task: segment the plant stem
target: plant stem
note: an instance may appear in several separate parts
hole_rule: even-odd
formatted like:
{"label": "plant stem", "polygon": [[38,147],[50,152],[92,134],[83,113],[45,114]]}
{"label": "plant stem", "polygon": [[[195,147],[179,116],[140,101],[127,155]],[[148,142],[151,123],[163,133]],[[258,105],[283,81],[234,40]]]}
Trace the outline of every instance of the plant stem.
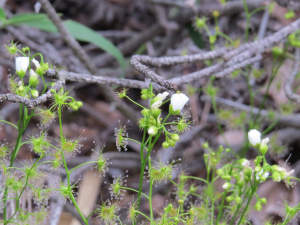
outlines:
{"label": "plant stem", "polygon": [[[150,178],[150,182],[149,197],[149,201],[150,215],[152,221],[153,219],[153,215],[152,200],[152,194],[153,180],[154,179]],[[151,165],[151,160],[148,160],[149,170],[151,170],[152,164]],[[151,146],[152,137],[150,137],[149,144],[149,146]],[[150,150],[153,148],[149,147],[152,148],[148,150],[152,151]]]}
{"label": "plant stem", "polygon": [[253,195],[255,192],[256,188],[253,188],[249,198],[247,202],[246,207],[245,207],[243,212],[237,225],[241,225],[240,224],[247,210]]}
{"label": "plant stem", "polygon": [[[66,171],[67,179],[68,184],[69,196],[78,212],[85,223],[87,225],[88,225],[88,222],[80,210],[72,193],[70,181],[70,171],[69,173],[65,158],[62,150],[61,153],[61,154],[63,161],[64,166]],[[62,122],[61,113],[62,105],[59,105],[58,111],[59,113],[59,122],[60,130],[61,142],[63,139]]]}
{"label": "plant stem", "polygon": [[221,206],[220,206],[217,218],[216,224],[218,224],[219,220],[222,219],[223,213],[223,208],[225,200],[227,194],[227,190],[225,190],[225,193],[224,191],[221,203]]}
{"label": "plant stem", "polygon": [[9,122],[4,120],[0,120],[0,122],[2,122],[8,124],[12,126],[18,130],[18,127],[12,123]]}

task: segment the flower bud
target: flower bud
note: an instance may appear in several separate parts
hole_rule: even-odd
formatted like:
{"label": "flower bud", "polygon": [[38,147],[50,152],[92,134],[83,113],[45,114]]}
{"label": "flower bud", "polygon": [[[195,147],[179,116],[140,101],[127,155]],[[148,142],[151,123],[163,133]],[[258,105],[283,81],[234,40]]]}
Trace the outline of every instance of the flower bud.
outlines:
{"label": "flower bud", "polygon": [[246,167],[250,165],[250,161],[244,158],[243,159],[239,159],[241,160],[239,161],[242,166]]}
{"label": "flower bud", "polygon": [[267,144],[263,143],[260,145],[260,150],[263,156],[264,155],[267,153],[268,149],[268,148]]}
{"label": "flower bud", "polygon": [[158,99],[155,101],[159,100],[164,101],[165,99],[169,94],[168,92],[162,92],[164,93],[160,93],[153,99]]}
{"label": "flower bud", "polygon": [[189,99],[185,94],[181,93],[177,94],[178,93],[174,94],[173,94],[171,98],[171,101],[169,109],[169,114],[174,115],[178,115],[183,108],[186,103],[187,103]]}
{"label": "flower bud", "polygon": [[256,203],[254,208],[255,208],[256,211],[261,211],[262,210],[262,206],[260,201],[256,201],[258,202]]}
{"label": "flower bud", "polygon": [[242,199],[240,199],[242,198],[238,196],[235,198],[235,202],[238,204],[240,204]]}
{"label": "flower bud", "polygon": [[75,103],[78,108],[82,107],[83,105],[84,104],[80,101],[76,101]]}
{"label": "flower bud", "polygon": [[209,43],[213,45],[216,41],[217,37],[216,35],[210,35],[209,38]]}
{"label": "flower bud", "polygon": [[228,182],[227,182],[223,184],[222,188],[226,190],[228,190],[231,186],[232,185]]}
{"label": "flower bud", "polygon": [[242,179],[238,179],[237,182],[238,187],[241,188],[244,186],[244,181]]}
{"label": "flower bud", "polygon": [[150,110],[145,108],[145,110],[144,108],[141,112],[141,114],[145,117],[149,115]]}
{"label": "flower bud", "polygon": [[206,18],[205,17],[203,18],[198,18],[197,16],[196,21],[196,27],[199,29],[203,28],[206,24]]}
{"label": "flower bud", "polygon": [[258,173],[260,172],[262,168],[260,166],[256,166],[254,170],[257,174]]}
{"label": "flower bud", "polygon": [[181,199],[178,200],[179,205],[181,205],[185,202]]}
{"label": "flower bud", "polygon": [[142,96],[143,94],[146,95],[148,94],[148,89],[142,89],[141,92]]}
{"label": "flower bud", "polygon": [[[150,112],[152,116],[156,119],[160,116],[161,112],[161,109],[160,109],[156,107],[153,108],[152,107]],[[155,104],[154,102],[153,106]]]}
{"label": "flower bud", "polygon": [[18,89],[19,92],[23,92],[25,90],[24,87],[25,86],[19,86]]}
{"label": "flower bud", "polygon": [[15,66],[17,75],[21,78],[23,78],[24,77],[29,66],[29,58],[27,57],[16,57],[15,60]]}
{"label": "flower bud", "polygon": [[274,182],[280,182],[281,181],[281,177],[280,173],[276,172],[273,172],[272,174],[272,178]]}
{"label": "flower bud", "polygon": [[148,134],[151,136],[155,136],[158,132],[158,128],[154,126],[151,126],[148,130]]}
{"label": "flower bud", "polygon": [[37,74],[31,69],[30,71],[29,86],[31,86],[35,88],[38,84],[39,83],[39,79]]}
{"label": "flower bud", "polygon": [[176,143],[172,140],[168,140],[169,145],[172,147],[174,147]]}
{"label": "flower bud", "polygon": [[251,177],[252,173],[252,168],[248,166],[248,168],[247,166],[244,170],[244,173],[246,177]]}
{"label": "flower bud", "polygon": [[260,200],[262,204],[267,204],[267,199],[265,198],[261,198]]}
{"label": "flower bud", "polygon": [[221,169],[217,169],[216,171],[217,175],[222,176],[224,173],[225,172]]}
{"label": "flower bud", "polygon": [[148,99],[148,95],[146,94],[142,94],[141,97],[143,100],[147,100]]}
{"label": "flower bud", "polygon": [[36,90],[31,90],[31,95],[35,98],[37,98],[39,95],[38,91]]}
{"label": "flower bud", "polygon": [[171,133],[171,139],[176,142],[177,141],[181,140],[180,139],[178,134],[177,133],[173,133],[172,135]]}
{"label": "flower bud", "polygon": [[252,145],[256,147],[256,146],[260,144],[261,140],[261,134],[258,130],[254,129],[250,130],[248,133],[248,137],[249,141]]}
{"label": "flower bud", "polygon": [[209,146],[208,142],[204,142],[202,146],[204,147],[202,148],[208,148]]}
{"label": "flower bud", "polygon": [[272,53],[274,57],[279,57],[279,56],[283,55],[284,52],[283,49],[277,46],[274,46],[272,49]]}
{"label": "flower bud", "polygon": [[164,149],[166,149],[170,146],[168,142],[163,142],[162,145]]}
{"label": "flower bud", "polygon": [[227,196],[226,199],[226,201],[230,203],[232,200],[233,202],[233,197],[231,196]]}

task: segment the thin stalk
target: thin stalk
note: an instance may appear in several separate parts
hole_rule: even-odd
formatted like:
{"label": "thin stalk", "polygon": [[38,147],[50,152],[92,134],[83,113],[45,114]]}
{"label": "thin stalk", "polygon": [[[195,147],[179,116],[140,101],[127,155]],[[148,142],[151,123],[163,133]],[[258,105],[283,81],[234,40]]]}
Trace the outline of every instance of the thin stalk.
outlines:
{"label": "thin stalk", "polygon": [[69,174],[71,174],[71,172],[80,167],[87,164],[93,163],[97,163],[97,161],[90,161],[85,163],[84,163],[77,166],[70,170],[69,169]]}
{"label": "thin stalk", "polygon": [[[88,225],[88,222],[80,210],[73,195],[71,190],[70,179],[70,171],[69,173],[65,158],[62,150],[61,153],[61,154],[63,161],[64,166],[66,171],[68,186],[69,194],[70,198],[78,212],[85,223],[86,224]],[[61,113],[62,105],[59,105],[59,110],[58,108],[59,116],[59,122],[60,130],[61,142],[63,138],[62,123]]]}
{"label": "thin stalk", "polygon": [[252,191],[246,205],[246,207],[245,207],[243,212],[238,223],[238,225],[240,224],[247,210],[253,195],[255,193],[255,189],[252,189]]}
{"label": "thin stalk", "polygon": [[242,0],[243,2],[244,9],[246,14],[246,25],[245,38],[245,42],[249,41],[248,40],[249,34],[249,30],[250,20],[251,14],[249,14],[248,6],[247,5],[246,0]]}
{"label": "thin stalk", "polygon": [[[22,108],[22,104],[19,104],[20,108],[19,109],[19,114],[18,129],[19,133],[18,134],[17,141],[15,145],[15,146],[11,159],[10,163],[10,167],[12,167],[14,161],[17,154],[19,148],[20,142],[22,138],[23,129],[21,129],[22,117],[23,117]],[[8,192],[8,188],[6,186],[3,199],[5,206],[3,210],[3,215],[4,225],[8,224],[8,221],[6,221],[6,210],[7,212],[6,204]]]}
{"label": "thin stalk", "polygon": [[[134,189],[122,186],[122,189],[130,190],[138,193],[138,191]],[[146,197],[148,199],[149,199],[149,195],[148,197],[146,194],[142,193],[142,195]]]}
{"label": "thin stalk", "polygon": [[[150,176],[150,183],[149,196],[149,200],[148,198],[149,202],[150,214],[151,220],[153,220],[153,215],[152,200],[152,190],[153,184],[153,180]],[[149,147],[150,145],[149,151],[153,150],[152,149],[151,146],[152,136],[149,141]],[[148,160],[149,170],[151,170],[152,164],[151,165],[151,160]]]}
{"label": "thin stalk", "polygon": [[4,120],[0,120],[0,122],[2,122],[8,124],[12,126],[18,130],[18,127],[12,123],[9,122]]}
{"label": "thin stalk", "polygon": [[147,108],[139,104],[130,98],[126,95],[126,98],[135,104],[139,106],[144,109],[145,109]]}
{"label": "thin stalk", "polygon": [[222,219],[223,213],[223,208],[225,201],[226,196],[227,194],[227,190],[225,190],[225,193],[224,191],[221,203],[221,206],[220,206],[217,218],[216,224],[218,224],[219,220]]}

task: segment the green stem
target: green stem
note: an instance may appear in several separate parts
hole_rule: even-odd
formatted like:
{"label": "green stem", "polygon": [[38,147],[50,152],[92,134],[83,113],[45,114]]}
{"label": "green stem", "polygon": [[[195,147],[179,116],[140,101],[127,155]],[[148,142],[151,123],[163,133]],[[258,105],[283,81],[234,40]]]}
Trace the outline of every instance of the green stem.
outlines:
{"label": "green stem", "polygon": [[[10,167],[12,167],[13,163],[18,152],[19,151],[21,139],[22,139],[23,129],[21,129],[22,117],[23,117],[22,108],[22,104],[19,104],[19,114],[18,129],[19,133],[18,134],[17,141],[15,145],[15,146],[11,159],[10,163]],[[3,210],[3,215],[4,225],[8,224],[8,222],[6,220],[6,204],[8,192],[8,188],[6,186],[3,199],[5,206]]]}
{"label": "green stem", "polygon": [[207,184],[208,184],[207,180],[202,179],[202,178],[190,176],[187,176],[187,178],[199,180],[206,183]]}
{"label": "green stem", "polygon": [[[122,186],[122,189],[130,190],[138,193],[138,191],[134,189]],[[146,197],[148,199],[149,199],[149,195],[148,197],[146,194],[142,193],[142,195]]]}
{"label": "green stem", "polygon": [[[133,139],[129,138],[126,139],[137,143],[141,145],[139,146],[142,146],[142,143],[139,142]],[[148,150],[144,145],[146,145],[148,143],[146,142],[147,143],[143,144],[144,148],[145,149],[148,151]]]}
{"label": "green stem", "polygon": [[[22,189],[22,190],[19,195],[16,199],[16,208],[14,214],[6,221],[7,225],[9,222],[15,215],[19,210],[20,199],[28,184],[29,175],[31,171],[35,166],[43,157],[40,157],[39,159],[35,161],[35,162],[30,169],[26,175],[26,179],[25,184]],[[12,166],[11,168],[13,168]]]}
{"label": "green stem", "polygon": [[249,32],[250,19],[251,15],[249,13],[248,7],[246,1],[247,0],[242,0],[243,2],[244,8],[246,15],[246,25],[245,38],[245,42],[249,41],[248,40]]}
{"label": "green stem", "polygon": [[140,211],[136,211],[137,213],[142,215],[146,218],[151,222],[152,220],[147,216],[141,212]]}
{"label": "green stem", "polygon": [[[150,183],[149,196],[149,200],[148,198],[149,202],[150,214],[151,220],[153,220],[153,214],[152,199],[152,194],[153,180],[154,179],[150,178]],[[150,152],[152,150],[151,145],[152,137],[150,137],[149,143],[150,149],[149,148]],[[152,166],[151,161],[150,159],[148,162],[149,167],[149,171],[150,171]]]}
{"label": "green stem", "polygon": [[147,108],[143,106],[134,101],[126,95],[126,98],[130,100],[130,101],[144,109],[145,109]]}
{"label": "green stem", "polygon": [[90,161],[85,163],[84,163],[77,166],[70,170],[69,169],[69,174],[71,174],[71,172],[80,167],[87,164],[93,163],[97,163],[97,161]]}
{"label": "green stem", "polygon": [[225,201],[226,196],[227,194],[227,190],[225,190],[225,193],[224,191],[221,203],[221,206],[220,206],[217,218],[217,219],[216,223],[217,225],[220,220],[221,218],[222,220],[223,212],[223,208]]}
{"label": "green stem", "polygon": [[[69,196],[74,205],[84,222],[88,225],[88,222],[80,210],[73,195],[71,190],[70,177],[70,171],[69,173],[65,158],[63,152],[64,151],[61,151],[61,155],[63,160],[63,163],[66,171],[68,186]],[[62,121],[61,113],[62,105],[59,105],[59,110],[58,108],[59,116],[59,123],[60,129],[61,143],[63,140]]]}
{"label": "green stem", "polygon": [[12,126],[18,130],[18,127],[12,123],[9,122],[4,120],[0,120],[0,122],[2,122],[8,124]]}
{"label": "green stem", "polygon": [[247,210],[253,195],[255,193],[255,189],[252,189],[252,191],[246,205],[246,207],[245,207],[243,212],[238,223],[238,225],[240,225],[241,221],[242,221],[245,214]]}

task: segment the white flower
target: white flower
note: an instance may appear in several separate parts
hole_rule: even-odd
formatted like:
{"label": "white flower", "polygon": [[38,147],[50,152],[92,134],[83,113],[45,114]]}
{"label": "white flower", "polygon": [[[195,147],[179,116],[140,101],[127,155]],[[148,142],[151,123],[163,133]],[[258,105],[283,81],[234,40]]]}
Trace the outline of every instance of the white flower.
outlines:
{"label": "white flower", "polygon": [[38,78],[38,76],[31,68],[30,70],[30,77],[37,78]]}
{"label": "white flower", "polygon": [[29,58],[27,57],[16,57],[15,60],[15,65],[17,74],[22,78],[25,74],[28,68],[29,64]]}
{"label": "white flower", "polygon": [[250,161],[246,159],[241,159],[240,161],[241,165],[245,167],[250,166]]}
{"label": "white flower", "polygon": [[33,90],[32,89],[31,94],[34,98],[36,98],[40,95],[39,94],[37,90]]}
{"label": "white flower", "polygon": [[158,101],[156,101],[156,102],[152,104],[151,108],[154,109],[158,108],[162,105],[162,101],[160,100]]}
{"label": "white flower", "polygon": [[148,134],[152,136],[155,136],[156,135],[158,131],[157,127],[153,126],[151,126],[148,130]]}
{"label": "white flower", "polygon": [[35,59],[33,57],[32,61],[35,65],[36,68],[39,68],[40,67],[40,63]]}
{"label": "white flower", "polygon": [[179,111],[177,110],[181,111],[186,103],[187,103],[189,99],[185,94],[181,93],[177,94],[173,94],[171,98],[171,104],[174,111]]}
{"label": "white flower", "polygon": [[38,85],[39,81],[38,75],[31,69],[30,72],[29,85],[33,87],[36,87]]}
{"label": "white flower", "polygon": [[268,177],[270,173],[268,172],[264,172],[262,169],[260,172],[256,174],[256,179],[259,180],[263,175],[266,179]]}
{"label": "white flower", "polygon": [[248,134],[248,138],[250,143],[254,146],[256,146],[256,145],[261,143],[261,134],[258,130],[254,129],[253,129],[249,131]]}
{"label": "white flower", "polygon": [[228,182],[227,182],[223,184],[222,188],[226,190],[228,190],[230,188],[231,184]]}
{"label": "white flower", "polygon": [[270,141],[268,137],[264,139],[261,141],[261,144],[266,144],[267,145],[269,141]]}
{"label": "white flower", "polygon": [[155,97],[159,98],[161,101],[165,101],[163,100],[170,94],[167,92],[162,92],[164,93],[160,93]]}

